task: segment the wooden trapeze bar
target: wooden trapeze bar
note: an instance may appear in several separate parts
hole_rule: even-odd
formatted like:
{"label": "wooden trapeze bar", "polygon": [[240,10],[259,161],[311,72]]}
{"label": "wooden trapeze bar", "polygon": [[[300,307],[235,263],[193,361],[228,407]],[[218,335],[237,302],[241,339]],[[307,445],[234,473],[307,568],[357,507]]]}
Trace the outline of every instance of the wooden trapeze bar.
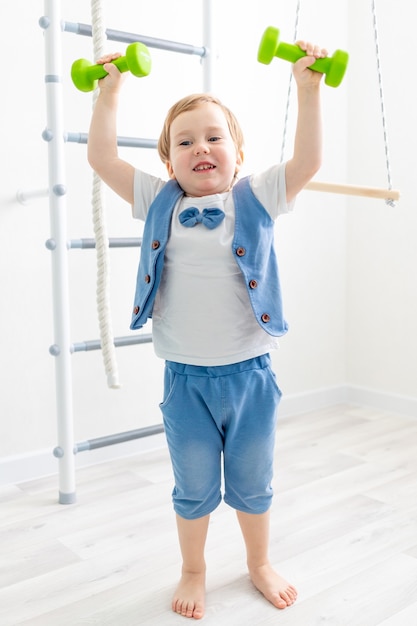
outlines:
{"label": "wooden trapeze bar", "polygon": [[303,189],[314,191],[318,191],[346,195],[353,195],[372,198],[376,198],[390,200],[399,200],[400,196],[400,192],[397,190],[368,187],[346,184],[342,184],[328,183],[316,181],[310,181]]}

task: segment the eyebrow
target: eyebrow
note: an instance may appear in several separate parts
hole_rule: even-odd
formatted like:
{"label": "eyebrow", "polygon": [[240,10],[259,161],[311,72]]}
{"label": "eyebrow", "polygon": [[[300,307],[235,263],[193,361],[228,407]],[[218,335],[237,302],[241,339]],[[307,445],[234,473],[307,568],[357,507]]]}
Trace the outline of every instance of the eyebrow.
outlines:
{"label": "eyebrow", "polygon": [[[204,130],[208,133],[217,133],[221,134],[225,132],[226,129],[224,127],[216,125],[217,126],[211,126]],[[194,131],[190,129],[185,129],[180,131],[173,136],[174,138],[178,138],[184,136],[189,136],[194,134]]]}

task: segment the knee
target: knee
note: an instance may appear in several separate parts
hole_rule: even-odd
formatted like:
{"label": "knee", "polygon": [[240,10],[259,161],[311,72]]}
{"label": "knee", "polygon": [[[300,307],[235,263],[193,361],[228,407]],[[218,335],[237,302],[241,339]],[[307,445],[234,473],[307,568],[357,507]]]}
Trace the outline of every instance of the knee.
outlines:
{"label": "knee", "polygon": [[215,510],[221,501],[221,470],[219,453],[209,455],[207,450],[199,449],[201,454],[196,453],[198,447],[192,450],[188,449],[183,455],[176,456],[176,461],[173,462],[175,485],[172,494],[174,509],[178,515],[187,519],[195,519],[209,514]]}
{"label": "knee", "polygon": [[233,508],[239,511],[250,514],[262,514],[269,510],[272,504],[273,492],[271,484],[268,484],[261,487],[251,489],[246,486],[243,488],[235,489],[226,487],[224,498],[224,501]]}
{"label": "knee", "polygon": [[211,514],[221,502],[221,497],[220,486],[216,489],[212,488],[211,490],[200,493],[191,490],[185,491],[175,486],[172,493],[173,506],[175,511],[179,516],[189,520],[193,520]]}
{"label": "knee", "polygon": [[225,490],[224,499],[227,504],[238,510],[252,514],[258,514],[265,513],[270,507],[272,502],[273,494],[272,480],[273,476],[273,461],[264,457],[262,462],[260,458],[256,464],[248,463],[249,464],[241,463],[234,465],[225,467]]}

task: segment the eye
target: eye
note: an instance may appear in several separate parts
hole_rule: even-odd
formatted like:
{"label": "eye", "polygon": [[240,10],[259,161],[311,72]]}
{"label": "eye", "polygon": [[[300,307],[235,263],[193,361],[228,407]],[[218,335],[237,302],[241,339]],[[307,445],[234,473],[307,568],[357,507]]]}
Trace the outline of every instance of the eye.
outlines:
{"label": "eye", "polygon": [[209,138],[209,142],[216,142],[222,139],[218,136],[214,136]]}
{"label": "eye", "polygon": [[181,141],[179,145],[182,146],[187,146],[191,145],[192,142],[189,140],[185,140]]}

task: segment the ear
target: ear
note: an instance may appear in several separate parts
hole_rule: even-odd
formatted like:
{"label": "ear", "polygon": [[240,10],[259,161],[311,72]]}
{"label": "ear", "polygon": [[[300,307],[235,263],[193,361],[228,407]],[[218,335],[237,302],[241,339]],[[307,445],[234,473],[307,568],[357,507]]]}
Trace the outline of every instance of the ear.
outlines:
{"label": "ear", "polygon": [[244,160],[244,154],[243,150],[239,150],[236,157],[236,163],[235,174],[236,176],[239,172]]}
{"label": "ear", "polygon": [[170,179],[174,179],[176,178],[172,167],[171,162],[167,161],[165,164],[167,169],[168,174]]}

